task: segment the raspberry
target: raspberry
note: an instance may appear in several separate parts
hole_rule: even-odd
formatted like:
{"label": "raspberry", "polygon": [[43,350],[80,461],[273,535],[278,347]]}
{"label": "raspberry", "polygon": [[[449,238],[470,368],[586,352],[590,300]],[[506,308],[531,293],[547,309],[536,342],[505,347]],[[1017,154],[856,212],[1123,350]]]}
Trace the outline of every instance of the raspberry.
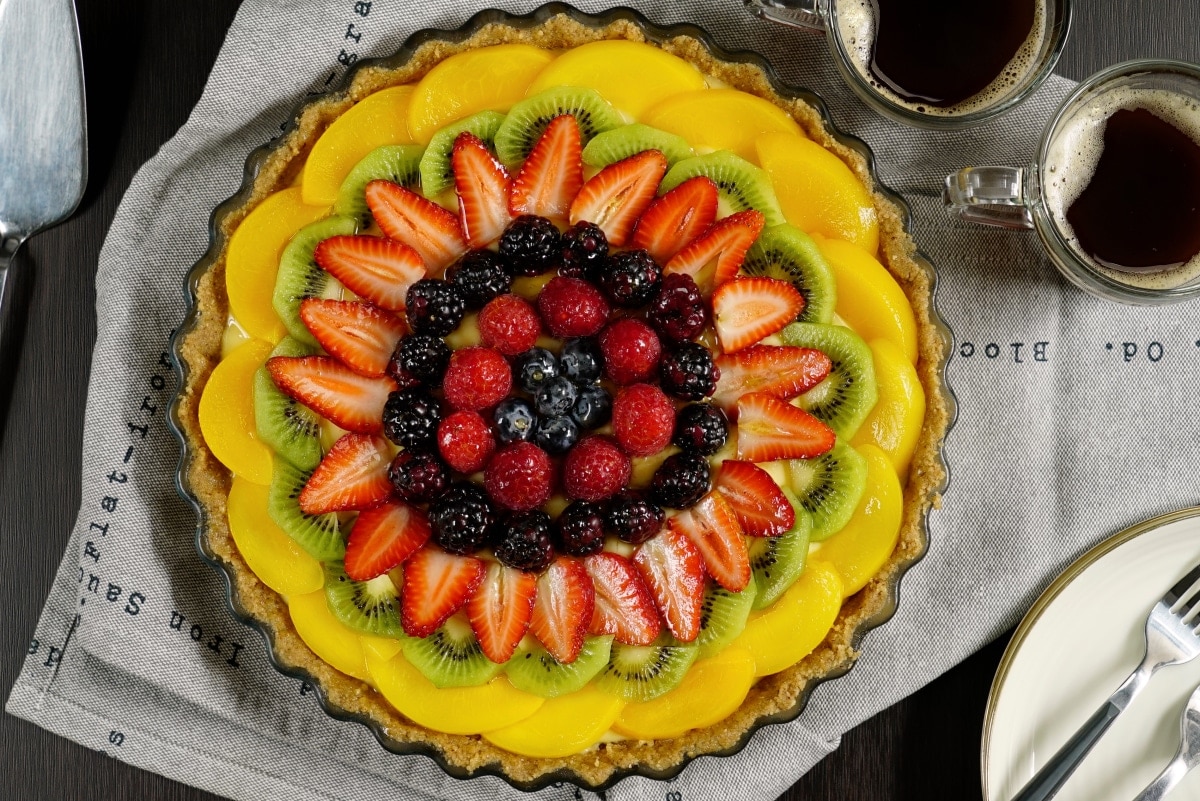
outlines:
{"label": "raspberry", "polygon": [[541,331],[540,320],[532,305],[522,298],[511,294],[506,294],[493,299],[484,306],[478,317],[478,325],[483,345],[493,348],[507,356],[514,356],[533,347]]}
{"label": "raspberry", "polygon": [[688,341],[701,333],[707,321],[706,305],[694,279],[686,273],[672,273],[664,277],[659,292],[652,302],[647,314],[647,320],[664,338],[677,342]]}
{"label": "raspberry", "polygon": [[621,391],[614,404],[612,421],[615,436],[619,444],[632,456],[649,456],[659,452],[670,443],[675,423],[675,407],[659,387],[648,384],[635,384]]}
{"label": "raspberry", "polygon": [[576,500],[564,509],[557,520],[559,531],[559,546],[564,553],[575,556],[583,556],[600,551],[604,544],[603,515],[603,505]]}
{"label": "raspberry", "polygon": [[490,428],[484,419],[476,411],[455,411],[442,420],[438,428],[437,440],[439,452],[450,467],[462,473],[470,473],[483,469],[495,450],[496,443]]}
{"label": "raspberry", "polygon": [[655,373],[662,351],[660,342],[654,331],[642,321],[631,318],[615,321],[600,334],[599,340],[607,375],[617,384],[625,385],[647,380]]}
{"label": "raspberry", "polygon": [[528,511],[512,515],[504,524],[500,542],[494,547],[494,553],[497,559],[504,564],[520,570],[538,572],[548,567],[553,558],[553,546],[551,536],[553,525],[548,515],[540,511]]}
{"label": "raspberry", "polygon": [[549,498],[552,490],[552,469],[548,455],[535,445],[528,442],[517,442],[502,449],[494,455],[486,469],[484,483],[488,493],[499,506],[516,511],[525,511],[537,508]]}
{"label": "raspberry", "polygon": [[602,436],[591,436],[582,440],[568,453],[563,466],[564,490],[569,497],[587,501],[599,501],[610,497],[627,485],[631,475],[631,464],[628,456],[612,441]]}
{"label": "raspberry", "polygon": [[512,376],[510,367],[502,355],[492,348],[472,347],[454,352],[443,379],[443,389],[447,402],[456,409],[477,410],[495,405],[507,396],[512,386]]}
{"label": "raspberry", "polygon": [[538,296],[537,307],[551,334],[560,338],[594,335],[603,327],[609,316],[610,308],[602,293],[593,285],[581,279],[558,276],[549,281]]}
{"label": "raspberry", "polygon": [[444,492],[449,483],[449,475],[445,465],[433,453],[419,453],[406,450],[400,452],[392,461],[388,470],[389,479],[397,495],[404,500],[416,503],[425,503],[433,500]]}

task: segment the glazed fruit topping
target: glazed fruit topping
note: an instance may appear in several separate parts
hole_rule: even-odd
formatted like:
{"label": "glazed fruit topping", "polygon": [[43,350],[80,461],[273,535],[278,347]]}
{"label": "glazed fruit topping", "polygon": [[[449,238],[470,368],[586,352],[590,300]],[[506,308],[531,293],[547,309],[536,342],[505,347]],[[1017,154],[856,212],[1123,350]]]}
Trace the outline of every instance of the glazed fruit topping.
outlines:
{"label": "glazed fruit topping", "polygon": [[496,449],[496,441],[491,428],[483,418],[476,411],[460,410],[452,413],[442,420],[438,428],[437,441],[439,453],[449,466],[460,473],[470,474],[483,469]]}
{"label": "glazed fruit topping", "polygon": [[765,345],[758,344],[732,354],[723,354],[715,360],[721,374],[712,400],[727,411],[733,409],[741,396],[754,392],[762,392],[787,400],[802,394],[820,383],[830,372],[831,360],[825,353],[811,348]]}
{"label": "glazed fruit topping", "polygon": [[605,294],[615,307],[630,309],[645,306],[655,297],[661,287],[662,275],[662,268],[646,250],[628,250],[610,257],[607,267],[600,275],[599,282]]}
{"label": "glazed fruit topping", "polygon": [[403,373],[428,386],[434,386],[440,383],[450,360],[451,350],[441,338],[428,334],[412,334],[401,340],[394,354],[396,363]]}
{"label": "glazed fruit topping", "polygon": [[459,205],[459,220],[468,245],[474,248],[481,248],[496,240],[503,232],[511,219],[508,207],[508,198],[510,182],[508,174],[481,139],[467,131],[456,136],[451,158],[455,187]]}
{"label": "glazed fruit topping", "polygon": [[333,445],[309,478],[298,497],[299,507],[307,514],[322,514],[330,512],[368,509],[388,500],[392,490],[388,475],[387,444],[380,436],[350,433],[343,436]]}
{"label": "glazed fruit topping", "polygon": [[724,446],[728,438],[728,420],[725,414],[720,408],[707,404],[691,404],[678,411],[672,442],[684,451],[707,455],[715,454]]}
{"label": "glazed fruit topping", "polygon": [[603,505],[584,501],[575,501],[564,509],[557,520],[559,531],[558,547],[563,553],[575,556],[585,556],[600,551],[604,544]]}
{"label": "glazed fruit topping", "polygon": [[665,519],[665,514],[662,508],[652,503],[641,495],[627,491],[616,495],[607,504],[604,525],[607,530],[625,542],[635,545],[641,544],[657,534],[662,529]]}
{"label": "glazed fruit topping", "polygon": [[430,536],[430,528],[424,511],[401,501],[390,501],[371,509],[361,512],[353,523],[347,540],[344,566],[347,576],[356,581],[365,581],[381,575],[401,564],[426,543]]}
{"label": "glazed fruit topping", "polygon": [[530,621],[529,630],[555,659],[564,664],[570,664],[577,659],[593,617],[595,598],[593,584],[581,560],[559,556],[538,579],[535,603]]}
{"label": "glazed fruit topping", "polygon": [[543,348],[532,348],[517,359],[516,366],[517,381],[522,390],[531,394],[536,394],[545,383],[558,376],[559,368],[558,360],[552,352]]}
{"label": "glazed fruit topping", "polygon": [[286,394],[302,403],[345,430],[360,433],[378,433],[382,428],[381,417],[390,393],[397,387],[390,378],[370,378],[359,375],[335,359],[325,356],[285,357],[270,358],[265,364],[275,384]]}
{"label": "glazed fruit topping", "polygon": [[593,338],[577,338],[565,341],[559,358],[562,374],[577,385],[582,385],[599,381],[603,370],[603,357],[599,347]]}
{"label": "glazed fruit topping", "polygon": [[610,307],[603,295],[592,283],[581,279],[556,276],[547,283],[538,297],[538,310],[550,333],[559,338],[591,336],[599,332],[609,317]]}
{"label": "glazed fruit topping", "polygon": [[718,203],[718,188],[708,177],[698,176],[687,180],[654,201],[638,221],[632,241],[633,247],[646,250],[659,264],[665,264],[685,246],[706,231],[716,218]]}
{"label": "glazed fruit topping", "polygon": [[350,235],[332,237],[324,240],[314,248],[313,256],[317,264],[358,295],[387,310],[402,311],[405,307],[406,292],[412,284],[424,277],[426,270],[425,263],[417,251],[399,242],[372,236]]}
{"label": "glazed fruit topping", "polygon": [[720,371],[708,349],[696,343],[686,342],[667,349],[660,364],[660,380],[663,391],[676,398],[687,401],[700,400],[713,394],[716,388],[720,375]]}
{"label": "glazed fruit topping", "polygon": [[646,323],[634,318],[624,318],[614,322],[602,331],[599,340],[604,362],[606,375],[617,384],[626,385],[651,379],[657,370],[662,348],[657,335]]}
{"label": "glazed fruit topping", "polygon": [[719,492],[710,492],[688,510],[672,518],[669,524],[671,530],[680,532],[690,540],[702,557],[707,573],[723,587],[731,592],[740,592],[750,582],[751,572],[743,531],[732,507]]}
{"label": "glazed fruit topping", "polygon": [[460,291],[466,303],[466,307],[473,310],[480,309],[494,299],[509,292],[512,285],[512,278],[504,256],[489,250],[472,250],[448,270],[446,276]]}
{"label": "glazed fruit topping", "polygon": [[613,431],[618,442],[631,456],[650,456],[664,449],[670,442],[675,422],[675,406],[662,390],[652,384],[635,384],[624,389],[619,393],[613,406]]}
{"label": "glazed fruit topping", "polygon": [[382,412],[383,433],[392,442],[410,451],[428,451],[436,448],[436,433],[442,417],[439,402],[425,388],[418,387],[390,393]]}
{"label": "glazed fruit topping", "polygon": [[752,462],[760,462],[784,459],[814,458],[830,450],[835,443],[836,435],[828,426],[804,410],[765,393],[752,393],[742,397],[736,405],[738,422],[737,459]]}
{"label": "glazed fruit topping", "polygon": [[503,525],[502,533],[494,551],[497,559],[506,565],[522,571],[540,572],[549,565],[553,557],[552,521],[545,512],[533,510],[511,514]]}
{"label": "glazed fruit topping", "polygon": [[683,452],[667,457],[655,472],[651,482],[650,495],[653,501],[664,507],[683,509],[694,504],[710,490],[710,469],[707,461],[704,457],[694,453]]}
{"label": "glazed fruit topping", "polygon": [[562,234],[562,250],[559,274],[569,277],[597,279],[606,263],[609,250],[607,238],[600,227],[590,222],[582,221],[573,225]]}
{"label": "glazed fruit topping", "polygon": [[437,456],[431,453],[405,450],[397,454],[388,468],[388,477],[396,495],[402,499],[414,503],[428,503],[442,494],[450,483],[449,471]]}
{"label": "glazed fruit topping", "polygon": [[305,325],[327,352],[355,371],[369,377],[382,377],[385,373],[392,353],[406,330],[402,320],[370,303],[308,298],[300,303],[300,316]]}
{"label": "glazed fruit topping", "polygon": [[610,246],[624,246],[636,222],[655,197],[660,182],[667,170],[667,159],[658,151],[648,150],[607,166],[585,183],[572,202],[570,210],[570,223],[575,224],[587,219],[603,230]]}
{"label": "glazed fruit topping", "polygon": [[529,440],[534,436],[537,419],[536,414],[531,403],[523,398],[510,398],[497,405],[493,413],[493,417],[498,443],[504,445],[514,442]]}
{"label": "glazed fruit topping", "polygon": [[525,214],[517,217],[504,231],[499,240],[499,251],[506,259],[512,274],[522,276],[536,276],[556,269],[561,259],[561,236],[556,226],[547,218]]}
{"label": "glazed fruit topping", "polygon": [[571,416],[561,415],[550,417],[541,417],[536,424],[534,439],[535,443],[549,454],[560,455],[566,452],[577,443],[580,435],[580,426]]}
{"label": "glazed fruit topping", "polygon": [[571,498],[588,501],[603,501],[627,486],[632,471],[629,457],[614,442],[604,437],[593,435],[583,439],[568,453],[563,466],[563,486],[566,493]]}
{"label": "glazed fruit topping", "polygon": [[528,628],[533,611],[537,582],[537,576],[495,562],[487,563],[483,577],[467,604],[467,612],[471,628],[485,656],[493,662],[502,663],[511,658],[518,644]]}
{"label": "glazed fruit topping", "polygon": [[372,216],[385,236],[409,246],[419,255],[429,275],[440,275],[468,250],[458,221],[452,213],[418,194],[389,181],[375,180],[365,186],[365,199]]}
{"label": "glazed fruit topping", "polygon": [[522,298],[511,294],[504,294],[493,299],[485,305],[479,315],[477,323],[483,345],[493,348],[506,356],[514,356],[533,348],[541,332],[541,321],[532,305]]}
{"label": "glazed fruit topping", "polygon": [[479,410],[494,406],[507,397],[512,387],[512,373],[508,363],[498,351],[485,347],[472,347],[454,352],[443,378],[442,387],[446,400],[453,408],[461,410]]}
{"label": "glazed fruit topping", "polygon": [[485,471],[484,485],[488,493],[497,505],[510,510],[525,511],[536,509],[548,500],[553,488],[553,472],[551,463],[545,451],[530,442],[518,442],[502,447],[492,458]]}
{"label": "glazed fruit topping", "polygon": [[476,558],[448,553],[428,543],[415,553],[404,565],[401,598],[401,621],[404,632],[413,637],[425,637],[431,634],[456,612],[465,606],[483,580],[485,569],[484,563]]}
{"label": "glazed fruit topping", "polygon": [[608,392],[598,384],[584,385],[579,391],[575,404],[571,412],[571,416],[583,430],[590,430],[598,428],[608,423],[611,418],[612,408],[612,399]]}
{"label": "glazed fruit topping", "polygon": [[428,512],[432,539],[446,551],[455,554],[470,554],[490,543],[496,533],[497,515],[491,501],[484,489],[472,483],[462,482],[453,485],[436,499],[430,506]]}
{"label": "glazed fruit topping", "polygon": [[409,289],[406,296],[406,313],[410,328],[417,333],[424,333],[440,337],[445,336],[455,330],[461,322],[466,311],[466,302],[460,290],[450,282],[440,279],[427,278],[417,281]]}
{"label": "glazed fruit topping", "polygon": [[763,228],[764,218],[760,211],[746,210],[717,221],[700,237],[694,240],[681,250],[666,264],[664,271],[669,274],[684,273],[692,275],[703,294],[708,294],[734,277],[743,263],[746,253]]}
{"label": "glazed fruit topping", "polygon": [[538,414],[544,417],[556,417],[568,414],[575,404],[578,392],[576,386],[567,377],[560,375],[549,379],[542,383],[535,395],[534,407]]}
{"label": "glazed fruit topping", "polygon": [[703,331],[709,317],[706,303],[693,278],[684,272],[664,276],[660,290],[653,300],[647,314],[647,320],[661,336],[670,341],[683,342],[695,338]]}
{"label": "glazed fruit topping", "polygon": [[571,202],[578,193],[583,183],[581,134],[573,115],[560,115],[551,121],[535,144],[513,183],[509,200],[510,212],[515,215],[530,214],[544,217],[565,218],[568,214]]}
{"label": "glazed fruit topping", "polygon": [[662,622],[658,614],[654,599],[641,574],[629,560],[615,553],[601,552],[583,559],[584,567],[592,581],[594,589],[594,610],[588,633],[614,635],[617,642],[629,645],[651,645],[661,633]]}
{"label": "glazed fruit topping", "polygon": [[713,321],[721,347],[725,353],[733,353],[756,343],[781,330],[801,313],[804,307],[804,298],[791,282],[768,278],[740,278],[720,285],[713,295]]}
{"label": "glazed fruit topping", "polygon": [[634,563],[651,593],[657,607],[672,634],[682,642],[692,642],[699,633],[706,576],[703,557],[692,541],[674,526],[669,526],[662,533],[640,546],[634,557]]}
{"label": "glazed fruit topping", "polygon": [[779,536],[789,531],[795,522],[795,510],[775,481],[766,471],[752,462],[732,460],[725,460],[719,469],[714,485],[715,490],[723,496],[732,509],[744,533],[753,536]]}

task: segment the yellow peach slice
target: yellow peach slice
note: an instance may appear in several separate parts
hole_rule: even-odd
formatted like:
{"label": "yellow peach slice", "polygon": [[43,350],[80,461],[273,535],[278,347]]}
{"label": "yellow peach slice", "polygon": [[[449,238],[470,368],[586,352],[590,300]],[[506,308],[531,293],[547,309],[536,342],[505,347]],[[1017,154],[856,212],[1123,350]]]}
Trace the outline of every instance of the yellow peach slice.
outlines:
{"label": "yellow peach slice", "polygon": [[230,532],[239,551],[252,571],[269,587],[284,596],[301,595],[314,592],[323,586],[324,578],[321,564],[310,556],[301,546],[274,523],[267,513],[269,488],[238,477],[233,481],[229,494],[227,512]]}
{"label": "yellow peach slice", "polygon": [[534,714],[544,704],[544,699],[515,689],[504,676],[499,676],[480,686],[438,689],[399,652],[389,657],[372,643],[364,643],[366,666],[373,684],[390,704],[413,721],[436,731],[453,734],[476,734],[509,726]]}
{"label": "yellow peach slice", "polygon": [[644,121],[647,125],[684,137],[698,152],[713,150],[729,150],[750,161],[758,161],[755,143],[761,134],[780,133],[803,137],[802,130],[792,117],[768,100],[734,89],[707,89],[673,96],[651,109]]}
{"label": "yellow peach slice", "polygon": [[766,133],[756,139],[755,144],[759,163],[768,173],[787,221],[809,234],[816,233],[853,242],[872,254],[878,251],[879,236],[877,216],[871,194],[845,162],[822,146],[803,137],[780,133]]}
{"label": "yellow peach slice", "polygon": [[898,477],[888,457],[878,448],[868,443],[856,448],[867,460],[867,484],[860,504],[845,527],[813,550],[812,557],[830,563],[842,579],[842,590],[844,597],[848,597],[862,588],[882,567],[893,551],[898,539],[903,509],[903,495]]}
{"label": "yellow peach slice", "polygon": [[364,657],[364,649],[359,634],[340,622],[328,608],[325,590],[321,589],[309,594],[293,596],[287,599],[292,621],[301,638],[317,656],[343,673],[365,681],[370,679]]}
{"label": "yellow peach slice", "polygon": [[259,340],[250,340],[239,346],[221,361],[213,371],[203,391],[197,412],[203,437],[217,459],[234,474],[256,484],[269,485],[272,474],[272,450],[257,439],[253,403],[253,376],[272,350],[272,344]]}
{"label": "yellow peach slice", "polygon": [[924,422],[925,404],[924,391],[914,366],[896,343],[888,339],[875,339],[870,342],[875,369],[878,398],[876,404],[852,441],[853,445],[872,444],[881,449],[888,457],[898,475],[903,479],[907,476],[909,464]]}
{"label": "yellow peach slice", "polygon": [[792,587],[771,607],[752,613],[745,629],[728,647],[743,649],[751,654],[755,662],[755,676],[764,676],[778,672],[798,662],[814,650],[824,639],[836,619],[843,598],[842,581],[837,570],[828,562],[812,559]]}
{"label": "yellow peach slice", "polygon": [[447,58],[432,69],[417,85],[407,112],[408,131],[416,143],[427,144],[435,132],[449,123],[485,110],[504,112],[524,97],[531,82],[555,58],[550,52],[527,44],[504,44],[467,51]]}
{"label": "yellow peach slice", "polygon": [[612,727],[619,733],[637,739],[665,739],[679,736],[691,729],[706,727],[724,719],[741,705],[754,680],[756,660],[749,652],[730,646],[711,658],[695,662],[678,687],[653,700],[626,705]]}
{"label": "yellow peach slice", "polygon": [[385,145],[412,144],[413,140],[408,131],[407,114],[414,87],[406,85],[381,90],[361,100],[336,119],[322,134],[313,146],[305,164],[302,191],[303,202],[310,205],[331,206],[337,198],[342,182],[353,167],[372,150]]}
{"label": "yellow peach slice", "polygon": [[705,88],[704,77],[691,63],[650,45],[624,40],[604,40],[582,45],[561,55],[535,78],[528,91],[530,95],[555,86],[580,86],[594,88],[619,111],[634,119],[641,119],[647,111],[672,95]]}
{"label": "yellow peach slice", "polygon": [[275,344],[284,337],[286,330],[275,311],[272,300],[281,252],[286,244],[300,228],[327,215],[328,205],[314,206],[303,204],[300,187],[292,187],[278,192],[266,198],[245,217],[231,236],[226,257],[226,285],[231,313],[247,334]]}
{"label": "yellow peach slice", "polygon": [[395,656],[401,651],[403,644],[401,640],[364,634],[360,634],[360,642],[364,651],[364,658],[369,653],[382,660],[389,660]]}
{"label": "yellow peach slice", "polygon": [[500,748],[526,756],[544,758],[558,758],[578,753],[599,741],[617,718],[625,704],[623,699],[588,685],[578,691],[548,700],[530,716],[512,725],[484,733],[482,737]]}
{"label": "yellow peach slice", "polygon": [[865,340],[884,338],[892,340],[912,363],[916,363],[918,355],[916,322],[912,308],[904,292],[894,277],[874,256],[852,243],[834,238],[813,237],[833,272],[838,289],[836,313]]}

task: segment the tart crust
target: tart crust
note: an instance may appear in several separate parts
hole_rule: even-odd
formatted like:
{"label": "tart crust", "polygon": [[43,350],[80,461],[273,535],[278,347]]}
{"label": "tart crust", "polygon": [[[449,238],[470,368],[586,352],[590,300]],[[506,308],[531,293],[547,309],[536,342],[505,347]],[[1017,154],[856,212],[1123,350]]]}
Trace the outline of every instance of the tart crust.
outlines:
{"label": "tart crust", "polygon": [[698,755],[736,752],[762,722],[791,720],[816,682],[840,675],[853,666],[860,636],[893,614],[900,575],[925,553],[927,545],[926,514],[937,505],[947,478],[939,450],[951,416],[951,403],[942,378],[949,342],[932,306],[933,277],[917,260],[914,242],[904,229],[905,213],[878,190],[865,157],[833,138],[817,110],[802,100],[779,95],[763,70],[754,64],[721,62],[697,39],[684,35],[654,43],[728,85],[769,100],[793,116],[811,139],[838,155],[872,191],[880,227],[881,259],[905,291],[917,320],[919,355],[917,370],[927,398],[925,423],[910,467],[899,543],[886,565],[862,590],[846,600],[830,633],[812,654],[783,672],[758,680],[739,709],[719,723],[670,740],[604,742],[580,754],[554,759],[524,757],[497,748],[479,736],[447,735],[414,724],[395,710],[368,684],[340,673],[315,655],[298,636],[283,598],[265,586],[246,565],[230,535],[225,509],[232,476],[205,445],[196,416],[201,392],[218,361],[229,312],[225,284],[225,252],[231,232],[261,200],[294,182],[312,145],[330,123],[357,101],[383,88],[416,81],[443,59],[458,52],[494,44],[523,42],[558,51],[601,39],[650,40],[637,23],[622,19],[594,28],[562,13],[528,29],[488,23],[460,42],[437,40],[420,45],[406,62],[397,66],[363,65],[343,92],[305,105],[292,128],[272,148],[247,190],[218,211],[212,264],[194,279],[195,309],[192,327],[181,336],[176,348],[186,372],[176,406],[176,421],[188,445],[183,478],[202,510],[201,547],[224,564],[231,579],[234,605],[263,626],[271,639],[276,663],[309,674],[330,706],[371,722],[391,750],[412,750],[419,743],[435,748],[453,774],[496,773],[525,788],[564,778],[595,789],[606,786],[632,770],[652,776],[674,775],[685,761]]}

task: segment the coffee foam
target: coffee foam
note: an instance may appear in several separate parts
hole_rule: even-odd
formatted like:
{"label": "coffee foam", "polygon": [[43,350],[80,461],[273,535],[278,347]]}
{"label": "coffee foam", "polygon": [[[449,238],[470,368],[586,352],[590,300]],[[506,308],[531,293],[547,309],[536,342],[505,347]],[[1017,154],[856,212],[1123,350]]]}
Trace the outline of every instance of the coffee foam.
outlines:
{"label": "coffee foam", "polygon": [[[836,5],[836,31],[861,78],[878,94],[898,105],[928,116],[956,117],[985,110],[1001,102],[1020,87],[1038,63],[1045,35],[1046,8],[1044,1],[1037,4],[1030,34],[996,80],[977,95],[952,106],[940,107],[904,100],[870,73],[871,52],[875,34],[875,20],[870,0],[840,0]],[[973,3],[979,0],[964,0]]]}
{"label": "coffee foam", "polygon": [[1141,273],[1112,270],[1098,263],[1084,252],[1065,213],[1088,185],[1099,163],[1107,120],[1119,110],[1145,109],[1178,129],[1200,145],[1200,100],[1165,90],[1116,87],[1086,101],[1086,105],[1061,122],[1043,158],[1043,193],[1046,210],[1074,253],[1098,272],[1125,284],[1152,289],[1171,289],[1200,278],[1200,253],[1182,266],[1159,272]]}

